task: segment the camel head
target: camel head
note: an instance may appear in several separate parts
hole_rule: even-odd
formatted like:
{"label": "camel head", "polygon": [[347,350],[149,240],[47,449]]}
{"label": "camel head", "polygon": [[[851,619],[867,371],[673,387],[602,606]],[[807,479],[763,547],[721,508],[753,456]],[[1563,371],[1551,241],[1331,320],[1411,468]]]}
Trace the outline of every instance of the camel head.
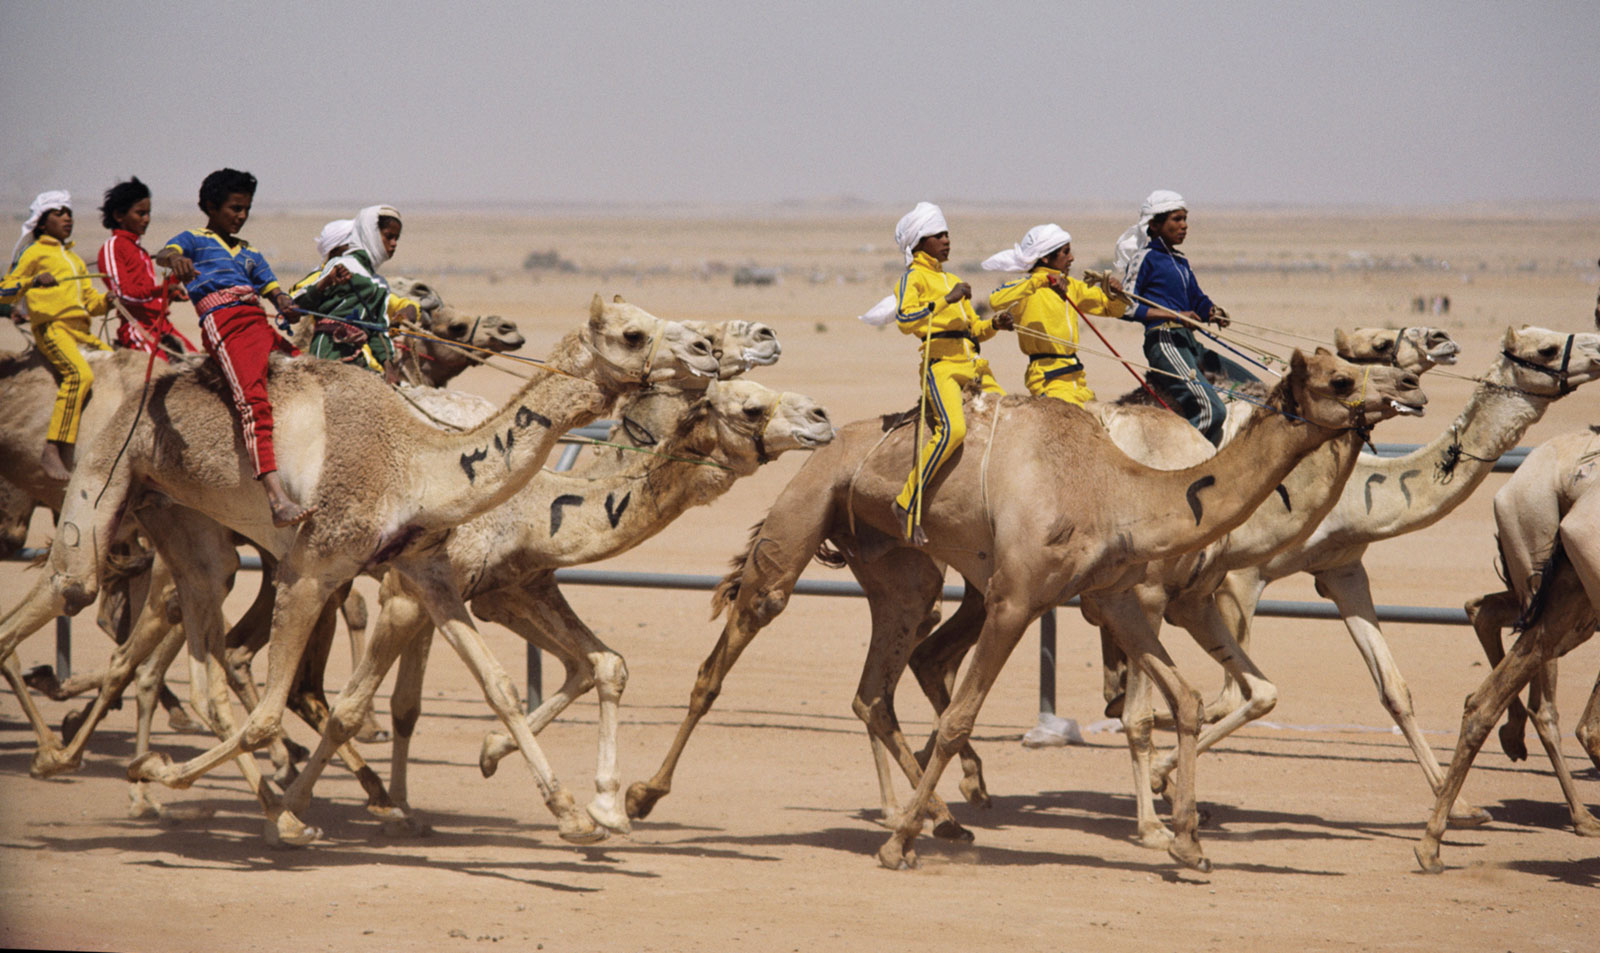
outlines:
{"label": "camel head", "polygon": [[741,320],[733,320],[716,324],[689,320],[681,323],[707,336],[711,341],[721,360],[719,379],[726,380],[733,378],[756,366],[766,366],[776,363],[781,353],[781,346],[773,329],[764,324]]}
{"label": "camel head", "polygon": [[1600,377],[1600,333],[1569,334],[1526,325],[1519,329],[1508,328],[1502,340],[1502,375],[1510,378],[1513,386],[1527,393],[1553,399],[1564,395],[1576,387]]}
{"label": "camel head", "polygon": [[590,317],[582,335],[583,341],[607,371],[619,378],[643,384],[698,381],[702,385],[716,377],[720,365],[711,343],[705,336],[677,322],[664,320],[626,302],[618,295],[610,302],[604,302],[597,293],[591,301]]}
{"label": "camel head", "polygon": [[1290,372],[1282,381],[1269,402],[1287,412],[1324,428],[1365,430],[1380,421],[1401,414],[1422,414],[1427,400],[1414,374],[1397,367],[1354,364],[1320,346],[1309,356],[1298,350],[1292,355]]}
{"label": "camel head", "polygon": [[469,344],[498,353],[517,350],[526,342],[515,323],[498,315],[473,316],[445,303],[436,290],[424,282],[402,277],[389,279],[390,289],[396,294],[417,301],[421,313],[419,319],[429,333],[450,340]]}
{"label": "camel head", "polygon": [[1408,327],[1397,331],[1392,329],[1358,328],[1348,331],[1336,329],[1335,344],[1338,355],[1348,361],[1363,364],[1389,364],[1419,375],[1440,364],[1451,365],[1456,363],[1460,348],[1445,330],[1429,327]]}
{"label": "camel head", "polygon": [[708,387],[705,399],[715,431],[715,456],[742,475],[753,473],[758,467],[788,450],[816,448],[830,443],[834,437],[834,428],[825,410],[809,397],[789,392],[777,392],[751,380],[716,381]]}

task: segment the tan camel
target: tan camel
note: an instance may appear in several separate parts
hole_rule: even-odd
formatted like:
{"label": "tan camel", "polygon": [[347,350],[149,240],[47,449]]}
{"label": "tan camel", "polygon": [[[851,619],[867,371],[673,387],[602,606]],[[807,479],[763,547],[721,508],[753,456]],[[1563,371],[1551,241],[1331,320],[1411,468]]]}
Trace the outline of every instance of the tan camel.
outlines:
{"label": "tan camel", "polygon": [[[1362,455],[1335,508],[1305,541],[1254,565],[1231,571],[1216,597],[1217,606],[1239,644],[1248,649],[1251,618],[1268,583],[1300,571],[1312,573],[1319,593],[1335,602],[1379,690],[1381,702],[1405,736],[1435,793],[1444,776],[1416,721],[1408,688],[1382,635],[1362,558],[1369,544],[1430,526],[1465,501],[1491,471],[1494,463],[1541,417],[1551,401],[1600,376],[1600,334],[1565,334],[1540,328],[1507,329],[1500,356],[1482,377],[1462,414],[1438,437],[1412,453],[1393,459]],[[1235,712],[1246,705],[1234,683],[1212,707],[1219,712]],[[1461,804],[1451,823],[1466,825],[1486,822],[1487,813]]]}
{"label": "tan camel", "polygon": [[[1359,454],[1363,436],[1353,433],[1330,440],[1306,456],[1275,490],[1276,498],[1256,510],[1245,523],[1205,548],[1145,567],[1144,578],[1131,589],[1152,632],[1159,633],[1163,617],[1183,626],[1209,654],[1250,689],[1248,708],[1229,718],[1261,717],[1275,705],[1277,690],[1233,640],[1216,611],[1211,597],[1229,570],[1258,562],[1305,539],[1337,502]],[[1213,455],[1213,447],[1182,419],[1164,410],[1113,405],[1102,408],[1102,418],[1117,444],[1141,463],[1164,470],[1192,465]],[[1336,335],[1343,355],[1397,366],[1372,370],[1382,384],[1412,378],[1441,362],[1453,362],[1459,349],[1442,330],[1413,328],[1406,332],[1358,330]],[[1122,711],[1134,770],[1138,841],[1146,846],[1165,848],[1172,835],[1159,820],[1151,794],[1154,714],[1148,703],[1149,682],[1140,669],[1127,671],[1129,703]],[[983,615],[981,598],[969,590],[955,616],[915,649],[909,662],[936,711],[944,707],[959,664],[976,637]],[[962,792],[973,804],[988,806],[979,757],[969,748],[962,751]],[[1102,645],[1118,643],[1117,614],[1104,612],[1096,595],[1085,594],[1082,601],[1084,617],[1102,628]],[[1199,738],[1197,753],[1205,750],[1232,725],[1209,727]],[[1155,791],[1163,788],[1165,773],[1156,776]],[[1402,351],[1395,342],[1409,342]],[[880,770],[880,784],[889,780]],[[927,760],[927,748],[917,758]]]}
{"label": "tan camel", "polygon": [[[842,554],[868,593],[873,619],[871,658],[890,658],[880,671],[898,672],[943,580],[935,560],[949,565],[986,594],[986,619],[970,669],[939,721],[938,742],[925,771],[907,754],[900,767],[919,782],[911,803],[889,821],[894,833],[879,852],[880,863],[892,869],[914,862],[913,840],[936,801],[931,791],[949,758],[966,742],[980,705],[1024,627],[1042,612],[1080,592],[1122,590],[1136,580],[1141,564],[1204,546],[1243,520],[1300,458],[1344,429],[1369,425],[1407,395],[1375,385],[1362,394],[1360,370],[1323,350],[1309,358],[1296,353],[1289,373],[1238,441],[1199,466],[1179,471],[1152,471],[1125,457],[1088,413],[1058,401],[1018,398],[974,400],[967,442],[931,487],[924,522],[932,541],[919,551],[899,541],[890,507],[910,453],[910,429],[874,419],[847,426],[833,445],[815,454],[781,494],[714,600],[714,608],[731,604],[729,622],[698,676],[687,715],[656,777],[629,788],[629,815],[642,818],[670,788],[670,776],[693,728],[716,697],[726,672],[756,633],[782,610],[800,573],[825,540],[855,537],[864,543]],[[1181,744],[1189,753],[1176,786],[1172,857],[1199,870],[1210,867],[1197,841],[1191,745],[1199,725],[1200,704],[1149,632],[1135,623],[1128,627],[1131,657],[1151,667],[1179,718]],[[889,725],[870,708],[890,704],[892,686],[868,685],[866,672],[857,693],[857,711],[877,738]],[[1001,456],[991,468],[985,461],[997,447]]]}
{"label": "tan camel", "polygon": [[[1505,656],[1500,629],[1517,624],[1525,606],[1540,589],[1564,520],[1576,500],[1576,495],[1593,483],[1600,463],[1600,430],[1591,429],[1554,438],[1532,451],[1516,471],[1518,475],[1495,495],[1496,520],[1512,529],[1498,533],[1503,573],[1514,589],[1482,596],[1467,602],[1467,611],[1490,662],[1498,666]],[[1535,728],[1548,754],[1560,749],[1555,693],[1557,663],[1552,659],[1535,675],[1530,686],[1530,705],[1525,709],[1513,695],[1508,711],[1508,723],[1500,728],[1501,746],[1514,761],[1528,757],[1522,735],[1531,710]],[[1600,768],[1600,683],[1599,679],[1575,732],[1589,758]],[[1564,760],[1552,754],[1552,762],[1579,831],[1600,831],[1600,826],[1578,799]],[[1551,608],[1552,592],[1558,591],[1554,582],[1541,601],[1545,627],[1558,612],[1581,618],[1586,605]],[[1569,595],[1583,601],[1581,587]]]}
{"label": "tan camel", "polygon": [[[503,353],[517,350],[526,342],[516,323],[496,315],[478,316],[468,315],[444,302],[435,289],[422,281],[397,276],[388,279],[391,290],[396,294],[416,300],[420,311],[419,320],[425,333],[446,340],[437,341],[422,337],[403,335],[396,342],[401,345],[401,367],[403,379],[412,385],[442,387],[467,368],[480,364],[488,355],[482,352]],[[457,342],[484,350],[476,351],[454,346],[450,342]]]}
{"label": "tan camel", "polygon": [[[655,534],[690,507],[710,503],[738,480],[783,451],[823,446],[832,439],[832,426],[822,408],[801,395],[777,393],[751,381],[724,381],[713,384],[704,399],[680,398],[680,426],[658,445],[661,456],[630,454],[615,474],[597,478],[545,472],[501,506],[459,527],[446,544],[461,592],[479,618],[501,624],[561,659],[566,669],[565,683],[525,720],[534,735],[590,688],[598,690],[600,709],[595,798],[586,809],[603,829],[627,833],[630,824],[617,795],[616,742],[618,704],[628,675],[624,659],[599,640],[566,603],[554,581],[555,568],[591,562],[627,550]],[[396,658],[402,659],[392,703],[395,743],[389,796],[408,812],[407,756],[413,728],[420,713],[422,677],[433,627],[415,589],[393,572],[385,580],[370,653],[357,668],[335,706],[319,748],[284,796],[287,808],[300,813],[309,803],[311,789],[334,750],[348,739],[350,729],[370,708],[374,692]],[[501,758],[517,750],[515,738],[497,731],[486,738],[481,763],[486,776]]]}
{"label": "tan camel", "polygon": [[[716,360],[704,338],[622,302],[604,304],[596,295],[585,327],[562,341],[542,373],[489,421],[469,433],[446,435],[417,421],[378,376],[328,362],[288,361],[276,365],[282,476],[297,498],[320,504],[321,512],[297,530],[271,528],[263,495],[248,489],[249,475],[233,417],[217,391],[189,372],[160,380],[119,466],[112,466],[118,449],[105,434],[83,450],[52,550],[53,586],[68,605],[83,605],[94,595],[95,566],[137,479],[257,542],[280,558],[266,693],[247,721],[212,750],[180,767],[150,755],[130,768],[130,777],[184,787],[212,768],[269,741],[279,733],[282,711],[311,626],[333,590],[362,571],[388,563],[416,582],[437,622],[517,730],[522,726],[514,686],[487,652],[454,591],[437,545],[452,528],[505,501],[538,470],[561,431],[595,418],[620,394],[648,383],[715,373]],[[564,837],[588,840],[594,826],[552,776],[530,735],[518,740]],[[265,787],[250,758],[239,759],[268,816],[268,835],[299,843],[314,837]],[[209,612],[180,588],[191,649],[221,670],[221,620],[194,625]],[[231,730],[225,686],[219,677],[210,688],[222,730]],[[108,429],[127,433],[134,408],[125,404]]]}
{"label": "tan camel", "polygon": [[[1541,445],[1495,497],[1496,526],[1509,580],[1523,607],[1524,631],[1485,681],[1467,698],[1456,749],[1415,855],[1425,873],[1443,872],[1438,847],[1446,825],[1449,802],[1459,791],[1478,751],[1513,697],[1552,662],[1592,637],[1600,614],[1600,492],[1592,491],[1600,481],[1600,439],[1587,431]],[[1577,834],[1600,837],[1600,826],[1578,798],[1564,764],[1552,705],[1540,733],[1570,806]],[[1558,514],[1557,533],[1550,535],[1551,513]]]}

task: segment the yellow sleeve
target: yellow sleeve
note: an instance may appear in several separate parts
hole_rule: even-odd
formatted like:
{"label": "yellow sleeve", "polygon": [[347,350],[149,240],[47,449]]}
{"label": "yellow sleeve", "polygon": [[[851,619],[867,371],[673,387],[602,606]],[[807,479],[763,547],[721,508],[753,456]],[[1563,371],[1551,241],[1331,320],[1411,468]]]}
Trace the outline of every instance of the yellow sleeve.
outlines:
{"label": "yellow sleeve", "polygon": [[1036,291],[1048,284],[1048,276],[1041,271],[1028,277],[1003,284],[989,295],[989,303],[996,313],[1007,311],[1028,298]]}
{"label": "yellow sleeve", "polygon": [[16,301],[27,290],[26,286],[37,272],[38,255],[34,254],[34,246],[30,245],[23,253],[16,265],[0,282],[0,302],[9,303]]}
{"label": "yellow sleeve", "polygon": [[110,310],[110,299],[108,295],[95,289],[91,286],[85,289],[83,296],[84,305],[87,312],[92,316],[104,315]]}
{"label": "yellow sleeve", "polygon": [[901,332],[921,337],[928,333],[934,316],[949,306],[944,300],[944,294],[932,288],[909,268],[902,278],[897,289],[898,309],[897,326]]}
{"label": "yellow sleeve", "polygon": [[990,319],[980,317],[970,307],[970,303],[964,302],[968,315],[968,331],[977,342],[985,341],[994,336],[999,330]]}
{"label": "yellow sleeve", "polygon": [[388,296],[386,304],[386,314],[392,320],[401,312],[410,307],[416,310],[420,315],[420,305],[412,299],[391,293]]}
{"label": "yellow sleeve", "polygon": [[1072,278],[1068,286],[1068,293],[1074,305],[1082,312],[1111,317],[1122,317],[1128,306],[1126,300],[1110,296],[1101,288]]}

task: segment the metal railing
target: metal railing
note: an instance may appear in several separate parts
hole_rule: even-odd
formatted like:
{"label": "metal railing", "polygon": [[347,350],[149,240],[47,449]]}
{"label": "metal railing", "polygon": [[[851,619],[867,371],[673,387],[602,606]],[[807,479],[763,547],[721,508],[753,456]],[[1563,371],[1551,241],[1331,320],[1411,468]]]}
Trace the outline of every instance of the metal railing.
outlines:
{"label": "metal railing", "polygon": [[[554,579],[560,584],[683,590],[711,591],[720,581],[720,576],[580,569],[557,569]],[[1056,611],[1050,609],[1040,620],[1040,715],[1055,713]],[[1443,625],[1469,625],[1465,610],[1456,608],[1398,605],[1379,605],[1375,607],[1378,621]],[[1325,620],[1343,619],[1337,608],[1328,603],[1280,600],[1260,600],[1257,616]],[[552,470],[569,471],[588,440],[607,438],[613,422],[600,421],[562,435],[565,446]],[[800,579],[792,594],[860,598],[866,594],[854,581]],[[527,645],[526,682],[530,709],[542,702],[542,653],[532,644]],[[70,675],[71,619],[63,615],[56,620],[56,671],[63,680]],[[1513,472],[1531,450],[1518,446],[1497,459],[1493,472]],[[1420,444],[1384,444],[1373,447],[1381,457],[1398,457],[1416,451]],[[964,588],[959,585],[945,585],[941,597],[947,601],[960,601]],[[260,561],[253,554],[240,555],[240,569],[260,571]],[[39,549],[23,549],[11,559],[30,562],[47,551]],[[1077,607],[1076,597],[1065,606]]]}

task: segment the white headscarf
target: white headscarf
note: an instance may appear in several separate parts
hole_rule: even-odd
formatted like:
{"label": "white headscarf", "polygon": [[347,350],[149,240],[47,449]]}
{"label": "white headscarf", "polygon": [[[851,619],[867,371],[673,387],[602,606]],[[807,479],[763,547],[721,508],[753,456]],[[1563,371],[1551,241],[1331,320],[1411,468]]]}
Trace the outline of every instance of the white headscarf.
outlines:
{"label": "white headscarf", "polygon": [[1116,244],[1115,252],[1114,273],[1122,274],[1133,257],[1148,241],[1146,229],[1155,215],[1187,208],[1187,204],[1181,195],[1171,190],[1157,190],[1149,194],[1141,205],[1139,222],[1125,231]]}
{"label": "white headscarf", "polygon": [[328,222],[323,228],[316,241],[316,248],[320,256],[325,262],[336,248],[350,244],[353,238],[354,220],[350,219],[341,219]]}
{"label": "white headscarf", "polygon": [[928,202],[919,202],[913,210],[900,219],[895,228],[895,241],[904,254],[905,262],[909,265],[913,258],[913,251],[922,238],[949,230],[941,210],[938,206]]}
{"label": "white headscarf", "polygon": [[64,208],[71,209],[71,194],[65,190],[51,190],[40,193],[30,205],[29,216],[23,225],[11,258],[11,266],[15,266],[22,253],[34,239],[32,233],[47,212],[56,209]]}
{"label": "white headscarf", "polygon": [[885,326],[893,322],[897,316],[899,305],[897,297],[892,294],[883,298],[864,314],[858,316],[858,319],[870,326],[879,327]]}
{"label": "white headscarf", "polygon": [[389,258],[378,224],[378,219],[385,216],[400,220],[400,213],[392,207],[384,205],[376,205],[361,209],[354,218],[351,239],[352,244],[368,253],[375,271]]}
{"label": "white headscarf", "polygon": [[1054,223],[1034,226],[1025,234],[1020,242],[1012,248],[993,255],[984,261],[982,267],[990,271],[1023,272],[1030,270],[1034,263],[1070,243],[1071,235]]}

